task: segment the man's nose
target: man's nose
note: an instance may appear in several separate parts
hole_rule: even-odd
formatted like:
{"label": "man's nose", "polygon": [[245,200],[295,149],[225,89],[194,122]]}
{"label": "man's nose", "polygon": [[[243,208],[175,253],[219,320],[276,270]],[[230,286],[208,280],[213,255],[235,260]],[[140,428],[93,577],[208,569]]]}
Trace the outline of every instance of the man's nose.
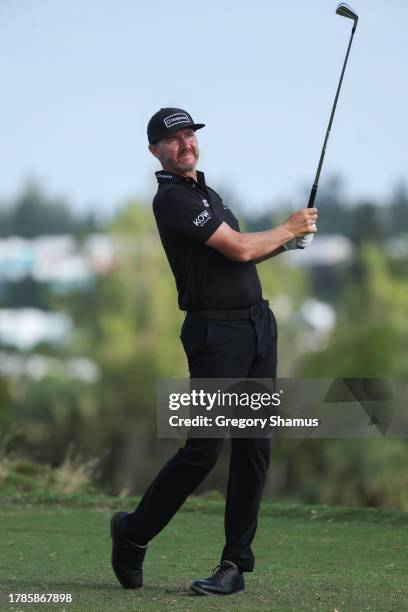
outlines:
{"label": "man's nose", "polygon": [[187,147],[185,146],[189,146],[188,145],[189,138],[186,136],[182,136],[181,139],[180,146]]}

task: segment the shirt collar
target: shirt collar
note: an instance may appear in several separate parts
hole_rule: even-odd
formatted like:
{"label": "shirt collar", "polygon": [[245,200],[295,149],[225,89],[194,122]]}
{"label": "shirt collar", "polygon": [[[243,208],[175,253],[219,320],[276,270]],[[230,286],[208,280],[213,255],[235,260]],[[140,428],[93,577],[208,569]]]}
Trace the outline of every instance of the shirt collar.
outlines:
{"label": "shirt collar", "polygon": [[156,177],[159,184],[182,183],[188,185],[192,185],[200,187],[206,189],[205,176],[203,172],[197,171],[197,183],[193,178],[189,177],[184,177],[178,174],[165,170],[161,170],[156,172],[155,173]]}

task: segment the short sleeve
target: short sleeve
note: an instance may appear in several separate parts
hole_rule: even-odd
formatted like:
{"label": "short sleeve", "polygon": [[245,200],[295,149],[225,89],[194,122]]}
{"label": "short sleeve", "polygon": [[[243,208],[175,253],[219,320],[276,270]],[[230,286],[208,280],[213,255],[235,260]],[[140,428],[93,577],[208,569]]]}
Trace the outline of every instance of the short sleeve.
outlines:
{"label": "short sleeve", "polygon": [[161,194],[157,194],[153,202],[153,210],[160,233],[168,237],[169,235],[181,237],[204,244],[222,223],[223,219],[210,205],[208,200],[192,193],[190,194],[186,189],[174,187]]}

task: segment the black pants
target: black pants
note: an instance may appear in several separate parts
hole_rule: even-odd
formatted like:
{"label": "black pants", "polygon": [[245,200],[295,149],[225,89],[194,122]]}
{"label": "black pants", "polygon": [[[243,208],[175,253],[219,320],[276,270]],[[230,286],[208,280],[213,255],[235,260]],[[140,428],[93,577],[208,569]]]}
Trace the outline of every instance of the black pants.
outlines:
{"label": "black pants", "polygon": [[[185,320],[182,327],[181,339],[187,356],[191,378],[275,378],[277,362],[277,333],[276,322],[267,302],[263,301],[255,320],[220,321],[216,320]],[[233,561],[244,571],[252,571],[254,566],[254,555],[250,547],[256,531],[258,512],[270,456],[270,438],[242,438],[231,438],[231,454],[225,513],[225,532],[226,542],[221,558]],[[165,465],[148,488],[139,505],[129,518],[132,538],[136,543],[145,544],[161,531],[188,497],[206,477],[215,464],[223,444],[223,438],[188,438],[183,446]]]}

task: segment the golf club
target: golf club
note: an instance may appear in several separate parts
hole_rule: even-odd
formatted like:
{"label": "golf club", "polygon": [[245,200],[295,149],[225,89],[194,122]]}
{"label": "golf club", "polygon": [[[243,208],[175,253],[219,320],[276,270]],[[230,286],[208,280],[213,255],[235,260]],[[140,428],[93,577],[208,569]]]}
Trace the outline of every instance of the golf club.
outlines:
{"label": "golf club", "polygon": [[314,182],[311,191],[308,204],[308,208],[313,208],[318,187],[318,184],[321,171],[326,150],[326,147],[328,140],[333,120],[342,83],[349,55],[350,50],[358,20],[358,16],[354,10],[351,7],[344,3],[340,3],[337,7],[336,14],[353,20],[354,22],[348,47],[342,71],[333,106],[326,134],[319,162]]}

